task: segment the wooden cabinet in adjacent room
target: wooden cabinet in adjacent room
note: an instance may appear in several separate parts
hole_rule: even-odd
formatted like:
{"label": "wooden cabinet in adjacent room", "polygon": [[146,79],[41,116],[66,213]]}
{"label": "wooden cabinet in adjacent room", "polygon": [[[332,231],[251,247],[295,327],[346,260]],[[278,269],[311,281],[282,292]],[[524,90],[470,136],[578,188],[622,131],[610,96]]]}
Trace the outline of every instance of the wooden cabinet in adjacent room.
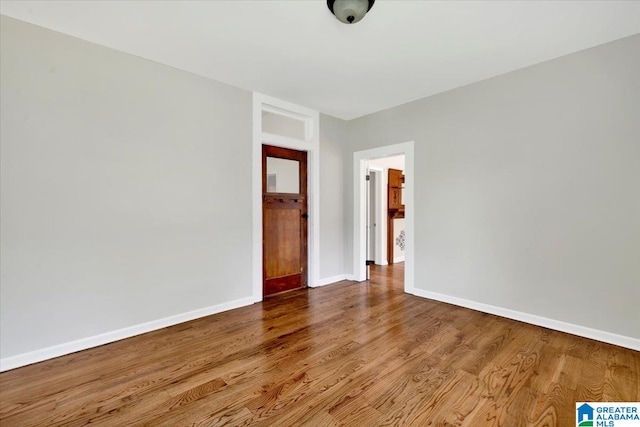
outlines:
{"label": "wooden cabinet in adjacent room", "polygon": [[388,169],[388,210],[387,243],[387,260],[388,264],[393,264],[394,256],[394,246],[393,242],[394,230],[394,219],[404,218],[405,207],[402,201],[402,190],[405,179],[402,171],[397,169]]}

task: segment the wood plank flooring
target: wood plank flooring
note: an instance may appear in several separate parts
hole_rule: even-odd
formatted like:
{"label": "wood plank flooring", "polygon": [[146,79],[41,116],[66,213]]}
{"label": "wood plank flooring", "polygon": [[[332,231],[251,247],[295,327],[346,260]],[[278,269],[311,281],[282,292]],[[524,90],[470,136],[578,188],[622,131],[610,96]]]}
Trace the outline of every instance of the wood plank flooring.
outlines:
{"label": "wood plank flooring", "polygon": [[0,374],[0,426],[78,426],[92,424],[103,426],[410,426],[575,426],[575,401],[640,401],[640,352],[630,350],[402,293],[402,263],[391,267],[373,267],[369,283],[346,282],[315,289],[295,291],[256,304]]}

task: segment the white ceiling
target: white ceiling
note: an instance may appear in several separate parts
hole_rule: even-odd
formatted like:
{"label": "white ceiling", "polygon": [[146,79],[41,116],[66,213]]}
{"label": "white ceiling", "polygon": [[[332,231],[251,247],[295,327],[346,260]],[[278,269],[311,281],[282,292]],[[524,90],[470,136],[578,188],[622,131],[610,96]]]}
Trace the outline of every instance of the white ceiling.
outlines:
{"label": "white ceiling", "polygon": [[359,24],[343,25],[331,15],[324,0],[300,1],[81,1],[1,1],[0,13],[233,85],[297,103],[343,119],[349,119],[381,110],[634,34],[640,33],[640,1],[414,1],[378,0],[368,15]]}

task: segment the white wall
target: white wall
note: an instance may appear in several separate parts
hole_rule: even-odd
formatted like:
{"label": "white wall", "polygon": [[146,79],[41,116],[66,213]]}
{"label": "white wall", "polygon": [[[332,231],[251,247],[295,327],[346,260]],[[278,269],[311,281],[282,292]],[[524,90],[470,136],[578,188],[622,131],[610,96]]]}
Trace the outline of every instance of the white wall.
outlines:
{"label": "white wall", "polygon": [[[251,290],[251,93],[2,16],[0,60],[0,234],[0,356],[4,358],[212,306],[247,300]],[[351,180],[354,151],[415,140],[416,172],[416,287],[640,339],[640,195],[640,36],[635,36],[349,122],[321,115],[320,157],[320,279],[349,275],[353,261],[353,190]]]}
{"label": "white wall", "polygon": [[[640,116],[640,34],[351,121],[345,138],[351,152],[408,141],[415,141],[415,190],[416,288],[634,338],[640,337]],[[344,199],[348,212],[345,218],[347,239],[352,233],[353,185],[347,187]],[[346,162],[346,175],[352,175],[352,165]]]}
{"label": "white wall", "polygon": [[319,199],[320,207],[320,278],[322,283],[328,283],[327,279],[344,277],[345,271],[345,232],[344,227],[345,209],[343,203],[345,188],[348,184],[345,179],[344,170],[345,131],[347,122],[343,120],[320,114],[320,195]]}
{"label": "white wall", "polygon": [[1,27],[1,276],[1,358],[8,357],[251,296],[251,181],[252,93],[2,16]]}
{"label": "white wall", "polygon": [[404,262],[405,258],[405,245],[400,243],[400,238],[402,234],[402,240],[406,240],[405,220],[403,217],[398,219],[394,219],[394,234],[393,238],[394,250],[394,262]]}
{"label": "white wall", "polygon": [[384,169],[387,176],[388,176],[388,169],[396,169],[404,171],[405,160],[405,156],[394,156],[385,158],[377,159],[373,159],[368,161],[368,166],[380,169]]}

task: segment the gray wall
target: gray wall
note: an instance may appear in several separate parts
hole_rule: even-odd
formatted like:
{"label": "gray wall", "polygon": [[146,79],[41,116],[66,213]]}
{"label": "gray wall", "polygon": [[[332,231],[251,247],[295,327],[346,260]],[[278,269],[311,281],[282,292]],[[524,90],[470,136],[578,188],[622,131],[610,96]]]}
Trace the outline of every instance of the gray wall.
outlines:
{"label": "gray wall", "polygon": [[322,114],[320,118],[320,218],[320,280],[345,274],[345,228],[344,220],[346,216],[343,201],[346,187],[351,182],[345,179],[344,170],[346,127],[348,122]]}
{"label": "gray wall", "polygon": [[[251,296],[251,169],[252,98],[249,92],[4,17],[1,23],[0,204],[0,347],[3,358]],[[640,36],[636,36],[352,121],[320,115],[320,279],[351,273],[353,221],[352,152],[412,140],[416,141],[416,287],[638,338],[640,325],[637,304],[640,299],[640,88]]]}
{"label": "gray wall", "polygon": [[252,93],[8,18],[2,16],[1,27],[1,295],[1,358],[251,296],[251,172]]}
{"label": "gray wall", "polygon": [[[415,287],[640,339],[640,117],[640,35],[627,38],[348,122],[349,152],[415,140],[415,246],[416,250]],[[352,237],[353,184],[345,191],[347,239]],[[351,154],[345,156],[346,176],[352,176]]]}

